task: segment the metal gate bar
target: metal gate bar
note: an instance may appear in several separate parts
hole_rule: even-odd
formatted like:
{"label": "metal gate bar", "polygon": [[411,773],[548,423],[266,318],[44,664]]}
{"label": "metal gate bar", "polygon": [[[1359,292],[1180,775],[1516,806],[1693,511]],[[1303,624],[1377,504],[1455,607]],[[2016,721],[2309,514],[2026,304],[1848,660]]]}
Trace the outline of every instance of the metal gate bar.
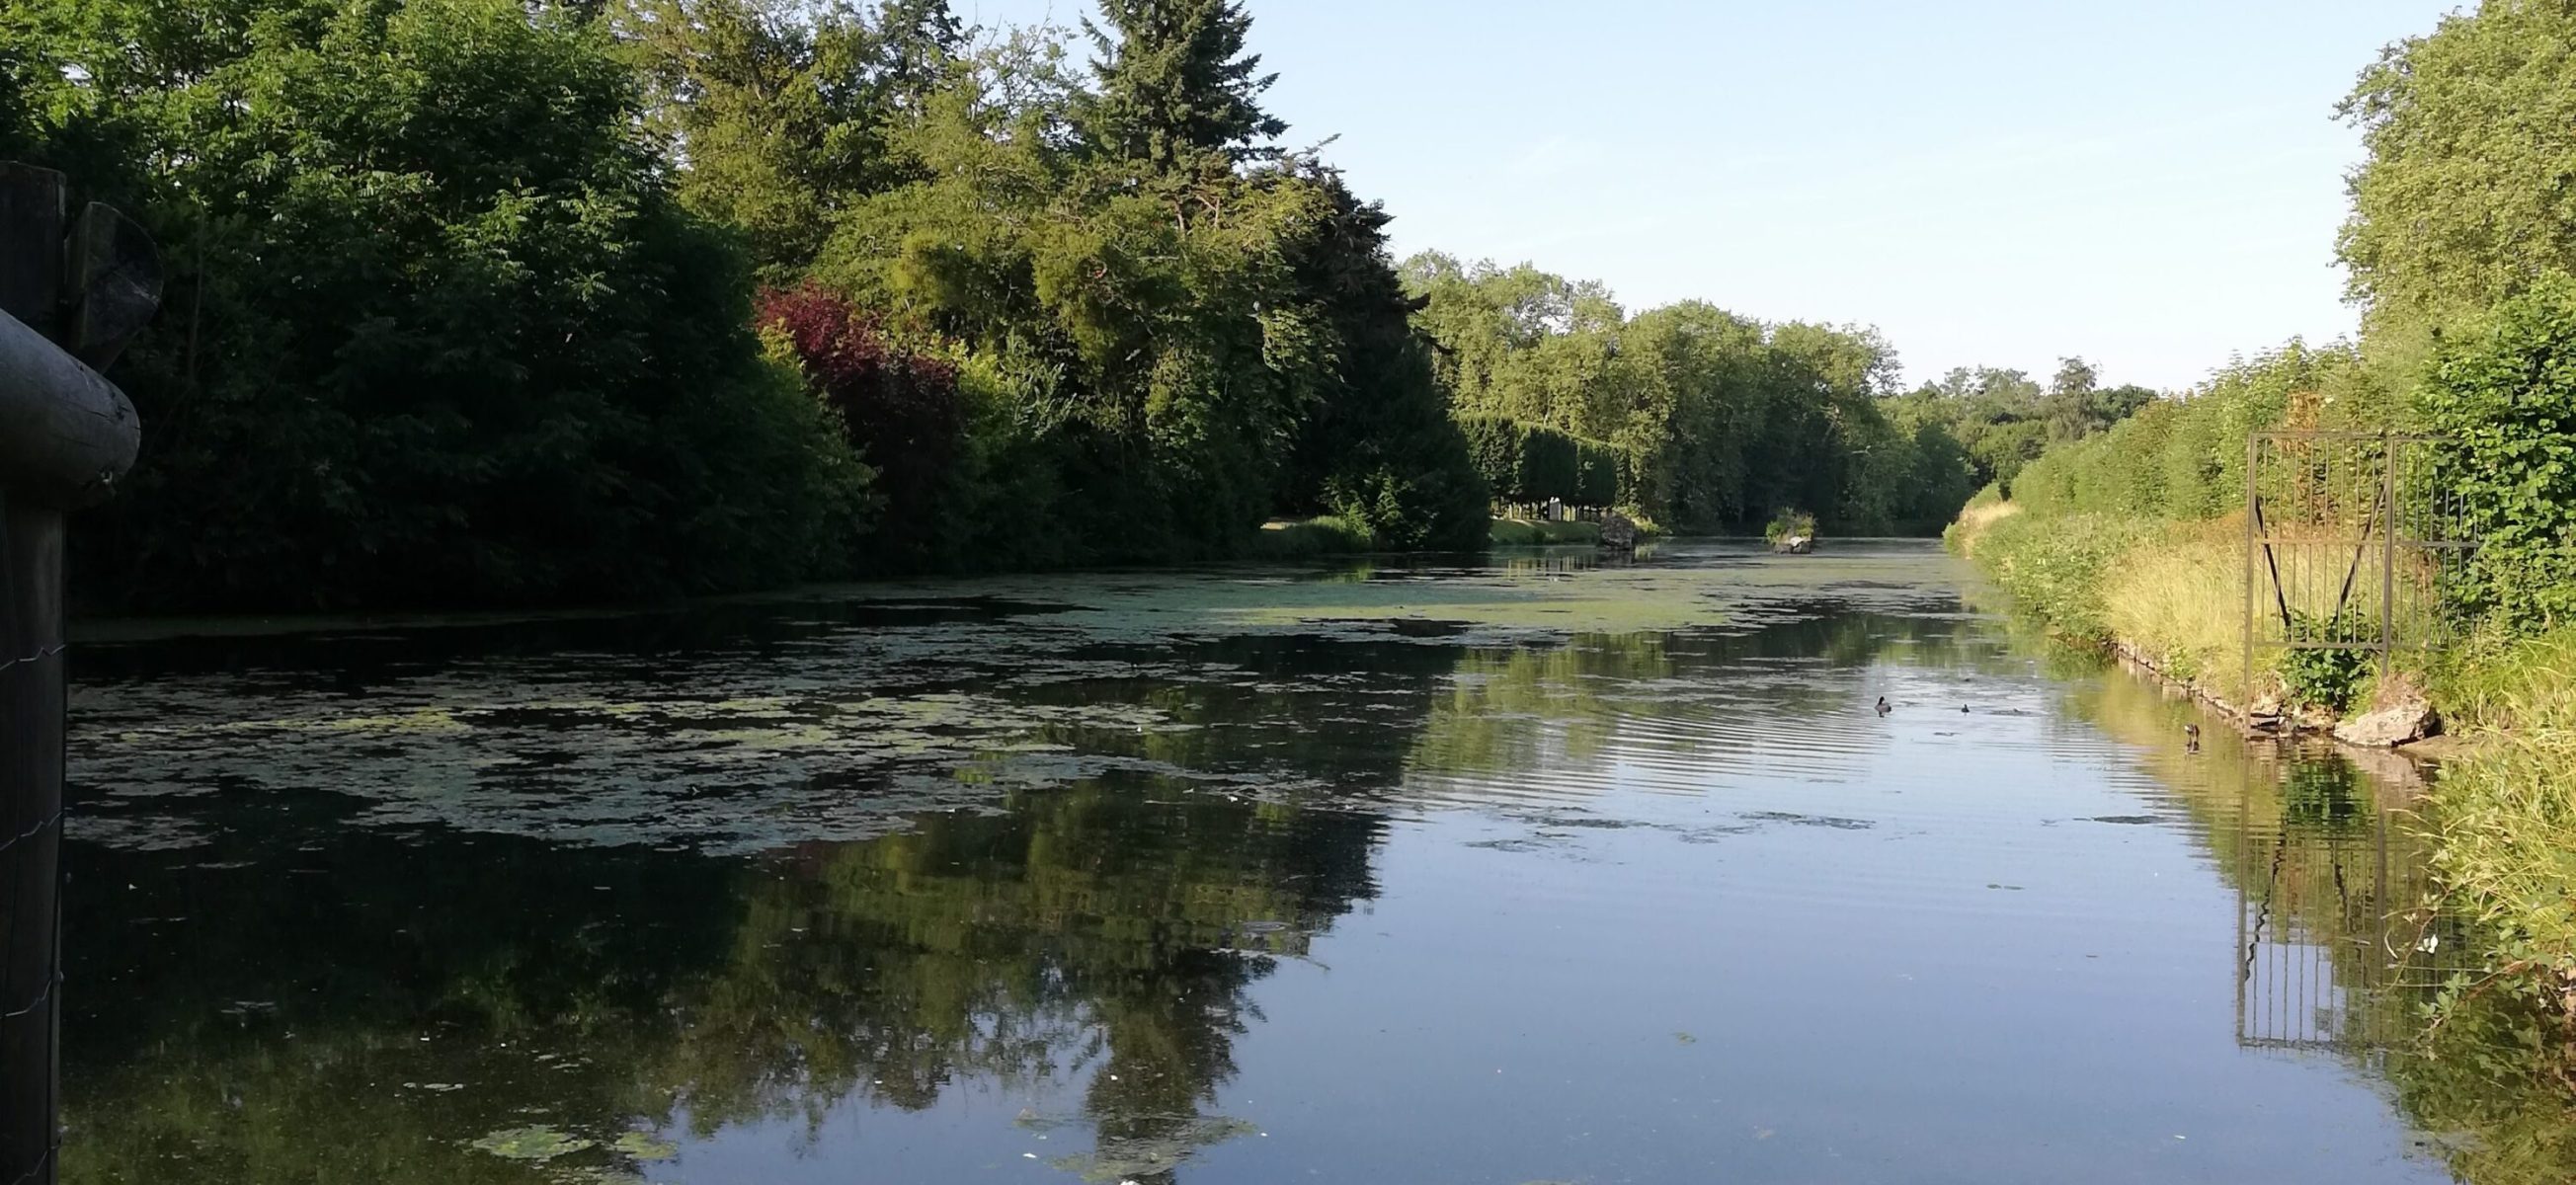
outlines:
{"label": "metal gate bar", "polygon": [[2467,534],[2456,496],[2442,489],[2436,471],[2444,441],[2432,436],[2344,431],[2279,431],[2252,434],[2246,451],[2241,702],[2253,704],[2267,654],[2305,650],[2367,653],[2385,678],[2400,653],[2435,646],[2451,632],[2450,596],[2476,543]]}

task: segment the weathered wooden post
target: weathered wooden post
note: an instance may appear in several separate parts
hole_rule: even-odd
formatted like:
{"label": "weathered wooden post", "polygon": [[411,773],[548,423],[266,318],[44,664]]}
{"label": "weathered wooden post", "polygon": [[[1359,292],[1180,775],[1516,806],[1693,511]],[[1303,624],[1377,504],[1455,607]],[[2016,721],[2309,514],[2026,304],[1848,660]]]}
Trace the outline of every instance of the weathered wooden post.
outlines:
{"label": "weathered wooden post", "polygon": [[150,240],[121,215],[95,204],[68,221],[64,177],[52,171],[0,161],[0,731],[0,940],[0,1183],[51,1185],[56,1175],[59,1064],[60,896],[65,691],[63,603],[64,513],[102,499],[132,464],[139,446],[139,422],[126,396],[98,374],[157,307],[161,280]]}

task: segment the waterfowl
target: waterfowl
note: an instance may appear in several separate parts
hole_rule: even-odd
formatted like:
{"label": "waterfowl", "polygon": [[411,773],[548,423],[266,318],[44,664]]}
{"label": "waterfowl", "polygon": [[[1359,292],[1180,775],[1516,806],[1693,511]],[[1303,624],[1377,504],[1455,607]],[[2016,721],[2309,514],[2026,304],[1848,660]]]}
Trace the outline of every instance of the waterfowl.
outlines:
{"label": "waterfowl", "polygon": [[1875,710],[1878,715],[1885,716],[1893,710],[1887,700],[1882,696],[1877,699]]}
{"label": "waterfowl", "polygon": [[2201,727],[2195,723],[2185,723],[2184,731],[2186,738],[2197,743],[2201,736]]}

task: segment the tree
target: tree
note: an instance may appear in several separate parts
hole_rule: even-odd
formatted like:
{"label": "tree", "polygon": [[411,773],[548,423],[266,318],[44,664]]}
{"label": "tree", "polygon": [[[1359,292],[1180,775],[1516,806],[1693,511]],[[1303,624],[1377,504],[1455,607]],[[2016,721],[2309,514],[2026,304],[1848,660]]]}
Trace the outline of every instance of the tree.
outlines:
{"label": "tree", "polygon": [[223,607],[527,601],[740,587],[808,576],[855,526],[862,472],[792,382],[763,364],[749,326],[747,275],[725,238],[679,208],[637,127],[636,88],[602,31],[573,13],[501,0],[211,4],[190,24],[149,0],[28,0],[7,10],[7,40],[34,63],[37,154],[146,220],[173,267],[166,315],[134,344],[119,375],[154,434],[126,492],[83,532],[85,596],[110,603]]}
{"label": "tree", "polygon": [[943,84],[963,47],[964,31],[945,0],[889,0],[868,14],[837,0],[627,0],[615,23],[647,86],[648,108],[657,132],[669,138],[683,163],[677,190],[692,209],[743,229],[769,279],[789,283],[813,260],[839,212],[866,194],[883,191],[913,176],[918,166],[893,148],[889,127]]}
{"label": "tree", "polygon": [[2442,328],[2462,324],[2549,275],[2576,270],[2576,200],[2570,200],[2569,179],[2576,170],[2576,24],[2576,6],[2561,0],[2485,0],[2474,14],[2446,16],[2433,34],[2394,43],[2363,73],[2340,113],[2362,131],[2368,158],[2348,178],[2352,209],[2337,244],[2350,273],[2350,296],[2366,307],[2366,338],[2375,354],[2402,365],[2422,356]]}
{"label": "tree", "polygon": [[2133,385],[2105,389],[2098,387],[2098,371],[2082,358],[2064,358],[2043,403],[2050,441],[2074,441],[2105,430],[2130,416],[2155,398],[2154,390]]}
{"label": "tree", "polygon": [[931,565],[931,550],[943,532],[942,514],[950,495],[966,425],[955,362],[917,353],[890,339],[881,319],[811,282],[796,289],[764,292],[756,310],[761,330],[792,353],[811,393],[834,412],[849,442],[874,470],[873,492],[883,498],[883,511],[866,549],[867,569],[917,570]]}
{"label": "tree", "polygon": [[21,141],[26,136],[29,120],[24,94],[26,87],[20,76],[23,65],[18,55],[5,45],[0,45],[0,159],[8,159],[26,150]]}
{"label": "tree", "polygon": [[1140,161],[1160,170],[1192,169],[1212,155],[1234,162],[1276,156],[1266,145],[1287,131],[1287,125],[1264,111],[1258,100],[1278,76],[1259,73],[1260,56],[1245,52],[1251,20],[1239,0],[1101,0],[1106,26],[1086,19],[1083,26],[1098,55],[1092,62],[1099,89],[1085,101],[1081,124],[1095,147],[1113,156]]}
{"label": "tree", "polygon": [[1297,175],[1322,188],[1331,202],[1331,216],[1295,257],[1297,288],[1322,313],[1340,358],[1300,428],[1286,495],[1294,508],[1329,510],[1364,523],[1380,546],[1401,549],[1473,550],[1482,547],[1489,530],[1490,491],[1476,470],[1434,368],[1430,345],[1411,322],[1414,305],[1386,250],[1385,227],[1392,220],[1380,204],[1360,201],[1337,172],[1310,161],[1296,161]]}

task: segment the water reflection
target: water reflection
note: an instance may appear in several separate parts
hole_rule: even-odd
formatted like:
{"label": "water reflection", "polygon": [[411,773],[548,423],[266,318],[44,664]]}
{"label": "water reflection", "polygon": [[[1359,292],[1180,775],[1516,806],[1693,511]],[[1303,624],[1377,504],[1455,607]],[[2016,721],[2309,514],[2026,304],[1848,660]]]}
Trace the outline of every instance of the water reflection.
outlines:
{"label": "water reflection", "polygon": [[1105,784],[1016,796],[1002,814],[922,816],[907,833],[865,843],[810,845],[744,865],[686,853],[530,849],[526,840],[421,835],[390,843],[359,836],[337,852],[267,852],[230,867],[171,868],[146,857],[95,853],[92,876],[133,885],[75,917],[95,939],[73,970],[91,989],[70,1030],[92,1072],[74,1076],[80,1179],[305,1180],[524,1180],[539,1176],[458,1139],[540,1123],[597,1146],[554,1161],[548,1172],[619,1168],[610,1147],[623,1132],[702,1138],[738,1125],[817,1125],[846,1101],[921,1111],[958,1086],[1067,1084],[1080,1092],[1078,1115],[1030,1115],[1032,1125],[1081,1120],[1096,1132],[1096,1150],[1067,1149],[1077,1168],[1150,1181],[1231,1123],[1203,1110],[1234,1072],[1230,1043],[1256,1013],[1244,990],[1371,892],[1369,854],[1380,824],[1369,815],[1222,801],[1155,784]]}
{"label": "water reflection", "polygon": [[2183,808],[2236,893],[2238,922],[2232,973],[2237,1043],[2249,1049],[2325,1053],[2347,1060],[2389,1083],[2418,1131],[2413,1142],[2447,1164],[2456,1180],[2481,1185],[2535,1185],[2576,1180],[2576,1050],[2559,1024],[2510,996],[2475,994],[2437,1028],[2430,1009],[2446,985],[2457,990],[2483,962],[2469,920],[2437,912],[2427,845],[2409,821],[2428,774],[2403,758],[2324,746],[2286,746],[2211,734],[2209,760],[2174,745],[2170,738],[2198,710],[2140,678],[2111,676],[2083,682],[2070,700],[2077,714],[2136,746],[2140,762]]}
{"label": "water reflection", "polygon": [[[2566,1090],[2511,1051],[2522,1021],[2482,1012],[2425,1050],[2419,1010],[2461,937],[2410,919],[2424,883],[2400,782],[2333,756],[2181,739],[2190,706],[2019,642],[1967,612],[1938,556],[1893,548],[1795,567],[1738,549],[1679,550],[1615,572],[1554,554],[1483,568],[1144,576],[721,607],[699,615],[111,647],[83,690],[89,818],[75,852],[70,1179],[77,1182],[1239,1181],[1334,1173],[1445,1180],[2243,1179],[2250,1174],[2515,1185],[2567,1179]],[[1661,619],[1722,603],[1722,620],[1614,629],[1593,579],[1651,591]],[[2426,1134],[2411,1136],[2350,1066],[2383,1080]]]}

